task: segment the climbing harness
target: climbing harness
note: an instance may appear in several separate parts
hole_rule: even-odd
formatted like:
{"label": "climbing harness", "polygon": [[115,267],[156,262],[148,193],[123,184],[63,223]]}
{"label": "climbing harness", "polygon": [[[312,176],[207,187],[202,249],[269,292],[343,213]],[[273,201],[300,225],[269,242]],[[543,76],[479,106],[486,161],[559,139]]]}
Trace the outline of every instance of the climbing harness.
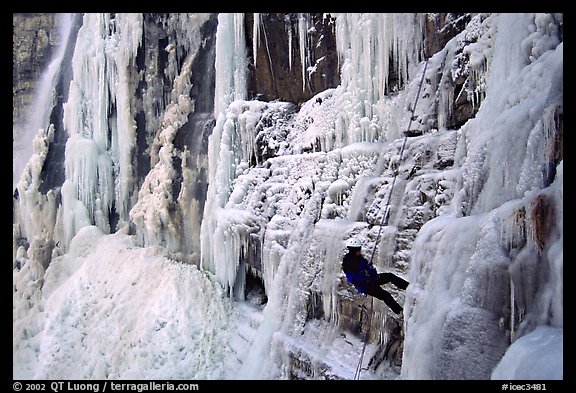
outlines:
{"label": "climbing harness", "polygon": [[[385,207],[384,213],[382,215],[379,231],[371,254],[370,263],[372,263],[375,255],[376,248],[380,238],[383,227],[387,224],[387,220],[389,216],[389,206],[399,169],[399,164],[395,169],[394,175],[390,190]],[[403,161],[402,160],[408,137],[412,121],[419,98],[426,71],[428,64],[428,58],[426,60],[420,83],[410,118],[408,126],[404,134],[404,140],[400,152],[400,157],[399,162]],[[358,381],[362,368],[363,358],[365,353],[372,320],[374,298],[372,297],[370,308],[370,312],[368,314],[368,326],[365,334],[363,346],[358,364],[356,368],[354,379]]]}

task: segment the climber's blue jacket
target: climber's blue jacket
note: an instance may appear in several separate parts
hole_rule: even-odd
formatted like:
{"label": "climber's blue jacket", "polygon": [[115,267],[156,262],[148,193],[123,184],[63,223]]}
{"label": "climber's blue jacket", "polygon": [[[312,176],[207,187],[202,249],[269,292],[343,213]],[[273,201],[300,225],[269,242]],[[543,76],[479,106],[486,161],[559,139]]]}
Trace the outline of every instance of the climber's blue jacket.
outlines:
{"label": "climber's blue jacket", "polygon": [[363,257],[352,252],[350,252],[343,257],[342,268],[348,281],[355,286],[356,289],[361,293],[366,293],[367,288],[376,284],[378,277],[377,269],[367,260]]}

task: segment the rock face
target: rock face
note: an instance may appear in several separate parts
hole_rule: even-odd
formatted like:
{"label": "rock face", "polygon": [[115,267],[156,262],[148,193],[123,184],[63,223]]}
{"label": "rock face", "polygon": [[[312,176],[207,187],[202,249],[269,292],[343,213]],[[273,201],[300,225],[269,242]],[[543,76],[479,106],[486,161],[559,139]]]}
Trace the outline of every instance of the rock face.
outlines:
{"label": "rock face", "polygon": [[453,13],[437,13],[433,14],[428,14],[425,27],[425,47],[424,52],[427,57],[433,56],[434,54],[443,49],[448,41],[464,29],[471,18],[471,14]]}
{"label": "rock face", "polygon": [[18,13],[13,15],[13,124],[21,123],[24,119],[26,111],[32,100],[35,88],[42,72],[50,60],[54,47],[58,41],[58,32],[55,14]]}
{"label": "rock face", "polygon": [[[249,56],[252,60],[250,65],[249,98],[256,98],[266,101],[279,100],[301,104],[320,92],[337,86],[340,82],[334,25],[334,18],[318,13],[301,15],[293,14],[267,13],[256,16],[258,23],[254,24],[255,14],[247,14],[245,18],[247,47]],[[255,25],[259,29],[256,35],[254,34]],[[301,49],[300,40],[305,44]],[[255,54],[253,47],[257,48]]]}

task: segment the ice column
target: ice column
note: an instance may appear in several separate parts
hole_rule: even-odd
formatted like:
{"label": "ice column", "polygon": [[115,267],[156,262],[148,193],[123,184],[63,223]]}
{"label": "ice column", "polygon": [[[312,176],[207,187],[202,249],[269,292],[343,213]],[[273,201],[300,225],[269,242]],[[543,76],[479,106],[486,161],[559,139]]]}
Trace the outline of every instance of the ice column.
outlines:
{"label": "ice column", "polygon": [[239,99],[245,99],[247,94],[247,65],[244,30],[244,15],[240,13],[234,14],[223,13],[218,15],[218,27],[216,35],[216,77],[214,114],[216,118],[223,114],[227,106],[233,101]]}
{"label": "ice column", "polygon": [[[238,117],[243,111],[242,103],[247,97],[247,65],[244,30],[244,14],[223,14],[218,15],[218,26],[216,36],[216,57],[215,61],[216,77],[214,114],[216,118],[216,125],[209,139],[208,154],[209,166],[207,195],[201,231],[201,267],[215,273],[221,283],[233,291],[241,252],[245,244],[244,217],[241,213],[226,216],[221,213],[232,191],[232,182],[236,176],[235,169],[242,158],[243,149],[238,149],[240,142]],[[233,101],[236,105],[230,109],[228,108]]]}
{"label": "ice column", "polygon": [[[73,58],[73,79],[70,86],[69,99],[64,105],[64,125],[70,137],[67,143],[65,160],[66,178],[63,187],[67,194],[63,201],[63,215],[74,215],[83,210],[76,207],[78,200],[88,212],[88,221],[66,216],[63,222],[87,222],[98,225],[103,231],[109,231],[108,215],[110,207],[114,204],[122,222],[126,221],[135,191],[133,160],[133,152],[136,141],[136,126],[131,106],[134,95],[134,88],[131,78],[131,65],[141,41],[142,33],[142,16],[138,14],[118,14],[112,19],[109,14],[84,14],[83,24],[79,31]],[[68,241],[81,228],[66,229]]]}

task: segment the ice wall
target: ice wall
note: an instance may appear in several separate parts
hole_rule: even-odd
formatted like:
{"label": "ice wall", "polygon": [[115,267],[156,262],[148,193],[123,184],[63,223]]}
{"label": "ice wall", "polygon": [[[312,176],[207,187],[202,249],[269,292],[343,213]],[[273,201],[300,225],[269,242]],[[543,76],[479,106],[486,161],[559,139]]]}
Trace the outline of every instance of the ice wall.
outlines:
{"label": "ice wall", "polygon": [[[142,377],[141,373],[165,364],[167,357],[172,365],[181,361],[182,347],[190,347],[190,342],[176,345],[171,356],[164,353],[141,368],[138,364],[141,352],[133,352],[135,371],[118,366],[118,361],[99,358],[100,353],[110,354],[121,347],[112,357],[123,357],[127,348],[134,348],[134,342],[117,343],[119,336],[125,337],[127,327],[140,323],[141,340],[147,339],[170,321],[175,321],[175,330],[166,337],[169,342],[176,335],[185,337],[180,330],[212,335],[214,331],[207,327],[177,324],[182,319],[210,321],[200,314],[193,316],[188,305],[180,309],[182,294],[173,296],[175,313],[151,325],[159,307],[148,303],[150,288],[128,297],[145,299],[151,313],[124,324],[117,319],[127,315],[119,304],[130,305],[130,299],[109,303],[107,312],[97,317],[96,304],[110,288],[99,287],[86,296],[84,285],[74,286],[86,279],[83,273],[75,274],[86,258],[125,266],[126,258],[113,255],[114,241],[104,235],[117,229],[128,243],[119,245],[120,253],[133,246],[142,246],[141,260],[151,262],[150,247],[160,244],[172,252],[176,249],[191,252],[178,242],[192,234],[179,228],[171,233],[161,226],[183,224],[170,216],[173,206],[163,202],[174,195],[190,214],[186,218],[194,222],[194,204],[205,197],[199,192],[193,195],[196,176],[189,173],[201,167],[200,157],[190,155],[202,152],[204,124],[200,127],[198,145],[188,147],[179,144],[187,141],[178,131],[189,131],[188,115],[197,108],[205,111],[206,104],[193,101],[200,94],[198,76],[190,74],[199,53],[204,48],[210,57],[210,41],[201,29],[211,15],[179,14],[151,20],[149,15],[123,14],[90,14],[84,16],[76,42],[72,67],[73,79],[64,109],[64,126],[68,136],[64,157],[51,157],[65,161],[66,180],[62,186],[42,193],[42,178],[52,150],[55,132],[54,125],[39,131],[33,143],[34,151],[15,195],[14,210],[14,357],[17,373],[28,378],[46,378],[73,375],[77,378]],[[89,343],[76,341],[77,325],[63,337],[58,334],[67,328],[59,325],[61,315],[74,314],[77,308],[89,308],[93,311],[82,316],[83,335],[99,337],[99,323],[120,327],[114,340],[104,340],[112,346],[104,350],[100,338]],[[197,284],[207,278],[191,266],[183,267],[184,271],[196,270],[198,282],[182,282],[184,273],[166,255],[153,277],[166,277],[167,271],[176,266],[173,278],[185,287],[193,286],[205,294],[212,290]],[[135,262],[133,270],[104,281],[114,286],[128,284],[126,294],[137,285],[151,283],[142,271],[142,262]],[[215,353],[211,345],[227,351],[224,341],[218,343],[199,337],[196,342],[209,344],[205,349],[191,350],[206,369],[205,378],[221,378],[224,372],[200,354],[204,352]],[[202,378],[202,372],[195,367],[190,375],[182,369],[168,367],[148,377],[160,379],[172,371],[175,378]],[[155,164],[141,191],[137,192],[146,156]],[[88,276],[97,282],[111,270],[96,263]],[[53,362],[54,351],[60,351],[60,344],[66,360]],[[181,44],[157,48],[167,37]],[[209,297],[222,306],[221,289],[215,288],[218,292]],[[60,286],[62,295],[51,298],[51,291]],[[160,294],[156,299],[166,305],[166,297]],[[100,245],[102,254],[88,248]],[[151,344],[146,354],[153,348],[165,346]],[[218,304],[208,308],[217,313]],[[45,313],[45,301],[52,307]],[[132,230],[137,236],[124,237]],[[209,88],[210,77],[203,76]],[[132,277],[132,281],[124,281],[122,277]],[[146,36],[146,50],[141,46]]]}
{"label": "ice wall", "polygon": [[[403,378],[487,378],[524,321],[533,320],[525,314],[526,305],[544,302],[534,299],[560,293],[557,280],[544,285],[543,294],[522,289],[526,279],[510,273],[511,266],[540,258],[545,247],[556,250],[561,238],[558,221],[538,249],[516,250],[518,228],[500,222],[534,209],[544,209],[549,201],[535,203],[536,194],[558,176],[558,120],[561,113],[562,46],[558,39],[558,16],[481,14],[473,17],[467,29],[430,60],[425,76],[421,60],[422,16],[339,15],[336,32],[342,57],[342,86],[325,91],[304,104],[298,113],[263,117],[276,119],[268,130],[251,126],[262,123],[263,113],[280,109],[282,105],[234,100],[218,122],[211,139],[211,202],[203,223],[203,267],[215,272],[232,295],[242,298],[244,272],[256,263],[248,258],[250,248],[262,249],[259,271],[268,295],[264,321],[239,376],[263,378],[299,375],[293,358],[305,359],[307,348],[291,345],[292,334],[311,334],[313,315],[319,316],[320,331],[329,332],[337,324],[342,331],[354,330],[354,313],[348,306],[362,301],[339,289],[346,282],[326,276],[341,255],[317,254],[315,236],[323,219],[332,220],[339,233],[331,248],[354,233],[364,239],[369,251],[378,240],[377,267],[410,273],[411,289],[406,293],[405,358]],[[463,100],[478,114],[457,131],[450,129],[456,107]],[[382,239],[377,239],[379,221],[390,192],[390,218]],[[371,342],[390,348],[390,331],[375,329]],[[554,250],[544,269],[557,275],[562,256]],[[386,82],[390,56],[398,74],[397,92]],[[275,155],[259,165],[257,149],[263,149],[271,141]],[[420,138],[411,138],[404,156],[400,157],[403,131]],[[413,108],[420,80],[425,80],[419,108]],[[416,130],[405,130],[411,116],[419,126]],[[386,317],[385,307],[376,309],[376,321]],[[331,280],[332,286],[316,286],[315,281]],[[537,228],[530,218],[518,225]],[[448,351],[458,342],[467,343],[455,352]],[[401,172],[394,189],[390,188],[397,170]],[[527,296],[518,307],[518,291]],[[322,361],[307,360],[321,369]],[[323,373],[304,374],[315,379]],[[557,310],[560,304],[552,302],[550,308]],[[283,143],[275,138],[284,133]]]}
{"label": "ice wall", "polygon": [[135,194],[135,172],[132,152],[136,143],[134,111],[131,99],[134,94],[134,86],[131,80],[133,60],[141,43],[142,29],[142,16],[137,14],[117,14],[113,20],[107,14],[85,14],[83,24],[78,34],[73,62],[73,74],[68,101],[64,106],[64,125],[69,135],[66,147],[66,179],[62,188],[65,195],[61,212],[64,225],[63,246],[66,247],[79,228],[68,224],[81,221],[96,224],[106,232],[110,232],[109,213],[113,205],[122,222],[127,222],[129,209]]}
{"label": "ice wall", "polygon": [[240,13],[234,14],[219,14],[218,19],[218,28],[216,42],[216,83],[214,115],[217,119],[224,112],[226,107],[234,100],[246,98],[246,79],[247,65],[244,28],[244,15]]}
{"label": "ice wall", "polygon": [[[199,83],[199,76],[192,74],[192,67],[198,67],[198,73],[209,71],[199,57],[211,58],[210,42],[204,35],[213,33],[206,26],[210,14],[176,14],[168,17],[131,14],[89,14],[82,16],[81,27],[75,40],[70,89],[66,91],[62,126],[58,122],[56,132],[66,133],[68,137],[59,139],[58,143],[66,143],[65,151],[58,152],[54,137],[49,141],[51,150],[47,150],[41,166],[34,167],[43,178],[34,184],[45,194],[47,171],[52,170],[54,162],[61,159],[65,177],[63,186],[50,191],[55,193],[58,221],[54,228],[45,228],[63,253],[72,237],[86,223],[96,225],[108,234],[129,223],[139,236],[142,245],[161,244],[176,252],[181,251],[186,255],[199,251],[199,230],[190,229],[190,224],[198,226],[200,212],[191,205],[203,203],[202,189],[191,182],[201,183],[201,177],[189,174],[197,169],[201,174],[205,127],[211,122],[198,116],[190,121],[189,116],[207,109],[202,100],[210,98],[200,88],[205,85],[213,91],[209,78],[204,78],[205,83]],[[21,224],[16,230],[20,238],[36,236]],[[183,134],[199,135],[195,146],[185,146],[190,143]],[[183,233],[178,229],[162,232],[162,225],[189,229]],[[162,214],[157,215],[158,202],[164,198]],[[31,196],[31,190],[21,189],[18,194]],[[34,214],[19,206],[23,215]],[[34,203],[20,202],[34,208]],[[131,217],[129,211],[138,204]],[[139,191],[147,175],[146,185]],[[176,205],[179,214],[172,214]]]}
{"label": "ice wall", "polygon": [[[202,228],[202,263],[205,268],[216,273],[225,285],[233,289],[241,262],[248,251],[250,234],[262,231],[262,225],[254,223],[259,219],[241,210],[226,209],[232,197],[237,199],[234,187],[244,184],[241,179],[263,154],[259,149],[270,149],[275,155],[296,154],[312,152],[329,152],[357,142],[366,143],[368,150],[377,150],[382,142],[399,133],[398,129],[382,130],[382,118],[393,116],[390,105],[385,105],[389,69],[397,69],[402,83],[406,83],[410,67],[416,68],[422,48],[422,15],[339,15],[336,23],[340,54],[343,60],[342,74],[346,75],[345,82],[336,89],[321,93],[305,104],[296,116],[291,116],[288,106],[241,101],[245,94],[246,63],[243,39],[244,30],[240,15],[222,14],[219,18],[217,40],[215,114],[218,119],[209,143],[209,187]],[[300,43],[300,52],[303,57],[307,52],[307,23],[304,14],[298,20]],[[263,129],[257,126],[272,118],[273,125]],[[254,19],[253,35],[258,36],[258,15]],[[337,184],[327,191],[337,200]],[[220,250],[220,242],[231,246]],[[275,111],[279,113],[272,116],[263,114]],[[265,135],[275,128],[276,135]],[[405,26],[396,31],[393,26]],[[303,69],[307,61],[303,58]],[[348,190],[352,184],[345,184]]]}
{"label": "ice wall", "polygon": [[[403,105],[386,97],[388,75],[384,73],[377,84],[361,85],[370,73],[389,66],[373,59],[372,46],[385,45],[377,39],[384,31],[393,36],[385,35],[391,44],[398,38],[397,46],[381,47],[379,54],[395,61],[405,78],[418,71],[422,30],[420,16],[387,20],[387,16],[363,16],[363,23],[351,18],[349,30],[337,30],[342,39],[343,74],[347,72],[347,82],[336,88],[320,93],[304,104],[297,113],[286,103],[238,100],[230,91],[236,88],[233,76],[242,72],[244,64],[237,59],[235,24],[229,19],[219,25],[218,39],[223,41],[216,46],[227,49],[216,57],[216,80],[224,85],[217,90],[216,102],[229,102],[225,110],[217,113],[217,123],[210,138],[209,151],[209,188],[202,226],[202,267],[214,273],[234,298],[243,299],[246,272],[251,269],[261,276],[268,298],[263,320],[244,364],[238,374],[239,378],[279,378],[300,374],[287,365],[293,350],[306,357],[307,345],[299,349],[290,343],[297,333],[313,336],[310,317],[316,314],[319,332],[338,331],[342,310],[341,297],[353,299],[353,295],[340,292],[343,277],[340,268],[344,239],[356,233],[365,238],[368,250],[375,244],[377,230],[348,217],[353,192],[360,179],[375,177],[386,171],[389,178],[371,185],[369,201],[358,195],[354,211],[364,211],[374,200],[373,219],[377,218],[390,186],[392,169],[398,160],[398,145],[386,146],[386,142],[399,134],[398,124],[384,129],[382,118],[395,118],[397,112],[404,113]],[[361,71],[347,63],[351,53],[345,46],[352,47],[356,67],[368,61],[372,68]],[[324,378],[322,361],[317,362],[318,371],[307,377]],[[377,342],[385,332],[376,328],[371,339]],[[379,305],[376,312],[381,319],[385,313],[385,308]],[[252,249],[260,249],[262,253],[251,260]],[[378,265],[385,264],[384,255],[378,255]],[[367,36],[368,40],[363,47],[357,40]],[[387,147],[392,151],[385,159],[381,158]],[[323,238],[325,231],[333,234],[329,241]],[[371,193],[382,186],[377,199]],[[301,19],[298,26],[306,26]],[[371,23],[379,27],[370,29]],[[221,79],[219,72],[226,73]]]}
{"label": "ice wall", "polygon": [[[542,324],[562,328],[562,252],[557,252],[562,244],[562,166],[558,161],[558,143],[562,130],[553,119],[562,113],[563,46],[558,37],[558,27],[562,20],[553,15],[503,14],[489,16],[485,21],[496,34],[490,36],[489,51],[471,52],[470,57],[485,56],[486,96],[476,116],[463,126],[456,157],[459,171],[457,191],[452,202],[453,213],[426,223],[414,243],[409,279],[412,283],[407,292],[407,330],[402,377],[410,379],[487,379],[510,343]],[[549,169],[554,167],[554,181],[550,183]]]}

